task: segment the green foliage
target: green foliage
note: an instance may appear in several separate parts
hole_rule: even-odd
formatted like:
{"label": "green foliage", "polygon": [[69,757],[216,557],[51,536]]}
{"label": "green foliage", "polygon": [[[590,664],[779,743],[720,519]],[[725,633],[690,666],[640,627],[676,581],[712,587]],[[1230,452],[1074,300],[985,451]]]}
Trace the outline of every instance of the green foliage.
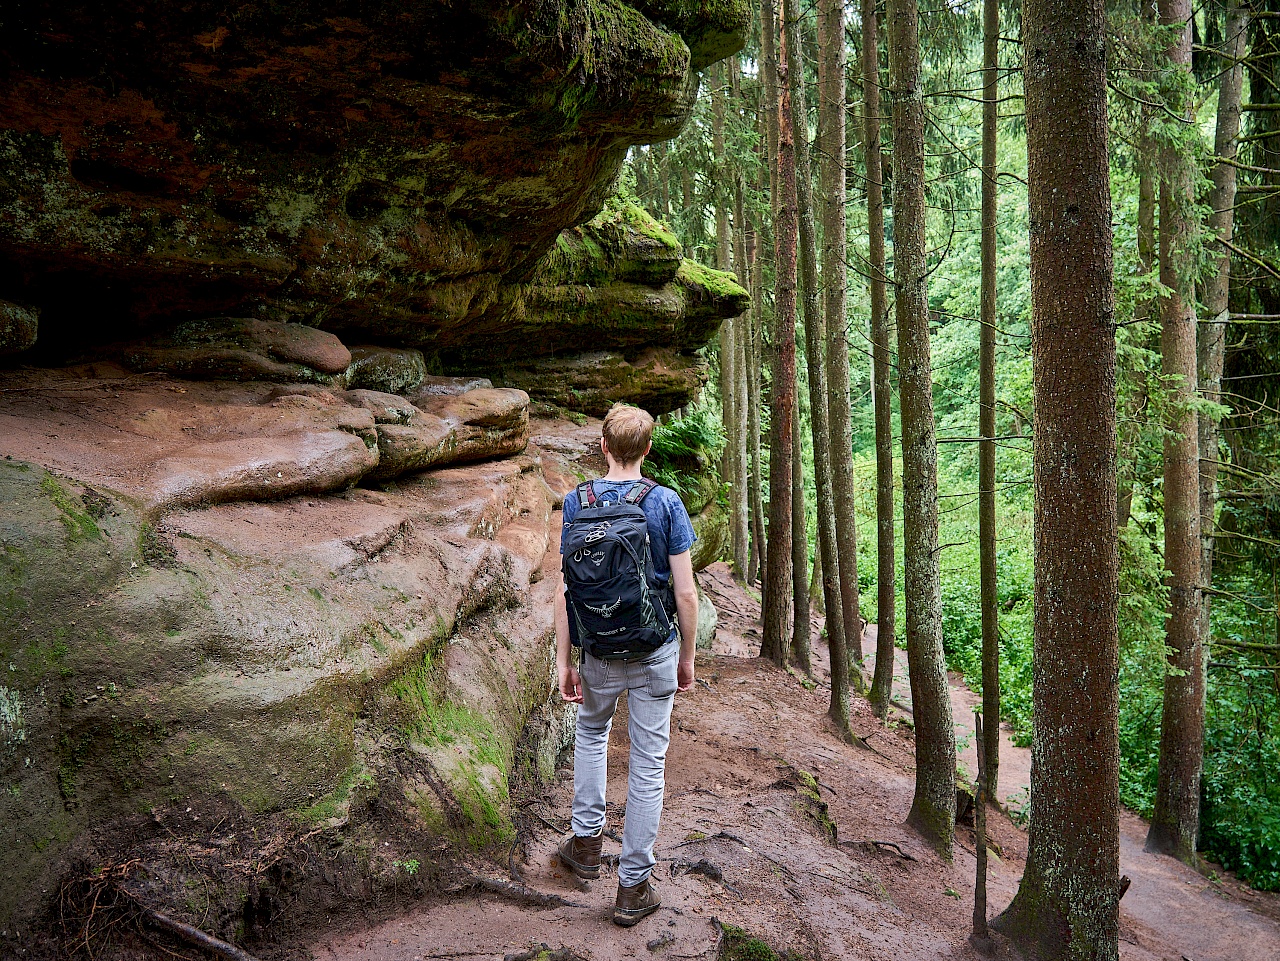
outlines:
{"label": "green foliage", "polygon": [[655,424],[652,440],[652,447],[645,464],[645,472],[651,478],[683,495],[694,490],[719,457],[725,441],[721,424],[708,408],[701,408],[687,416],[672,421],[668,424]]}
{"label": "green foliage", "polygon": [[724,935],[718,961],[791,961],[798,956],[789,951],[781,955],[762,940],[752,935],[744,929],[728,924],[721,924]]}
{"label": "green foliage", "polygon": [[415,858],[397,859],[392,862],[392,867],[398,870],[403,870],[405,874],[412,876],[416,875],[421,865],[419,860]]}

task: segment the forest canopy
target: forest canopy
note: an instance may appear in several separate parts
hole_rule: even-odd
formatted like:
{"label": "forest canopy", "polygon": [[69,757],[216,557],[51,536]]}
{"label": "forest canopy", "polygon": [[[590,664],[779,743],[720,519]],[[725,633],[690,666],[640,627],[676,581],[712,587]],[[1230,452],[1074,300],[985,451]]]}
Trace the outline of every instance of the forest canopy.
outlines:
{"label": "forest canopy", "polygon": [[[1157,811],[1167,683],[1203,671],[1203,770],[1194,800],[1199,820],[1192,846],[1260,889],[1280,890],[1280,402],[1280,14],[1213,0],[1178,20],[1174,4],[1108,3],[1105,11],[1106,99],[1114,268],[1119,578],[1119,782],[1121,803],[1148,818]],[[676,140],[632,149],[618,189],[674,230],[689,257],[735,272],[752,293],[753,309],[707,350],[716,377],[695,413],[698,434],[718,423],[736,567],[750,581],[763,576],[768,551],[790,552],[796,578],[822,603],[822,528],[838,497],[822,486],[840,450],[830,402],[814,416],[813,378],[833,392],[828,344],[842,343],[847,356],[848,439],[857,543],[855,612],[893,633],[894,614],[907,608],[898,332],[887,337],[894,537],[878,529],[874,279],[888,276],[887,325],[895,328],[895,239],[901,239],[905,195],[895,179],[895,108],[885,31],[871,37],[876,63],[866,64],[864,27],[875,4],[846,13],[839,60],[834,60],[820,4],[778,8],[776,33],[759,16],[746,50],[706,72],[693,119]],[[941,640],[948,666],[983,688],[979,440],[992,452],[1000,713],[1024,744],[1032,741],[1034,610],[1032,296],[1022,12],[1019,4],[999,3],[994,69],[984,67],[984,5],[972,1],[920,7],[918,52],[923,112],[924,226],[932,412],[936,435]],[[1178,480],[1168,473],[1191,423],[1198,440],[1189,495],[1199,506],[1195,646],[1180,653],[1170,627],[1171,595],[1183,590],[1168,555]],[[796,464],[781,478],[770,472],[771,396],[777,382],[780,308],[795,317]],[[789,148],[772,120],[785,93],[796,118],[800,216],[798,269],[778,259],[779,152]],[[831,116],[823,99],[834,64],[847,81],[842,218],[848,242],[828,215]],[[994,398],[984,429],[982,393],[984,179],[992,186]],[[803,491],[802,551],[769,537],[769,490],[800,478]],[[1172,371],[1166,314],[1179,303],[1190,332],[1193,376]],[[880,144],[871,157],[865,77],[875,77]],[[832,283],[843,288],[842,332],[822,327]],[[995,175],[984,177],[983,114],[994,113]],[[882,236],[868,194],[883,183]],[[845,634],[869,671],[875,652],[856,650],[845,606]],[[870,237],[884,236],[884,264],[878,264]],[[886,567],[877,543],[891,544],[895,563]],[[812,197],[806,242],[804,193]]]}

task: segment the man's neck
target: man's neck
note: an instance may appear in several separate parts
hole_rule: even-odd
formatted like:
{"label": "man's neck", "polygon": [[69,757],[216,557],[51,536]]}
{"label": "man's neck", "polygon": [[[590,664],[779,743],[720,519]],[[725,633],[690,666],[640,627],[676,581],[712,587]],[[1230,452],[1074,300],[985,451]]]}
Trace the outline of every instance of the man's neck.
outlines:
{"label": "man's neck", "polygon": [[625,466],[610,462],[608,472],[602,479],[606,481],[615,481],[638,480],[642,479],[642,470],[643,458],[632,465]]}

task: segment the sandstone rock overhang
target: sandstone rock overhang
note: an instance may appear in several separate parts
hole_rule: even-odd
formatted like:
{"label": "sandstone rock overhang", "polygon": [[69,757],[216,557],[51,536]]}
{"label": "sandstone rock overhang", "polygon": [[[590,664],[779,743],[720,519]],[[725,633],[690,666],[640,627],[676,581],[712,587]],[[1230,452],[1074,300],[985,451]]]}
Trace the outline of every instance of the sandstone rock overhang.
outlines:
{"label": "sandstone rock overhang", "polygon": [[[563,230],[588,221],[605,204],[628,146],[673,137],[689,116],[701,67],[740,48],[749,10],[744,1],[564,0],[421,2],[184,4],[62,3],[34,0],[5,6],[0,19],[0,298],[39,316],[44,348],[122,339],[195,317],[230,314],[301,322],[370,340],[413,345],[447,360],[487,349],[531,300],[527,285]],[[530,340],[529,351],[554,355],[558,347]],[[669,346],[658,329],[647,345]],[[659,316],[671,308],[657,294]]]}

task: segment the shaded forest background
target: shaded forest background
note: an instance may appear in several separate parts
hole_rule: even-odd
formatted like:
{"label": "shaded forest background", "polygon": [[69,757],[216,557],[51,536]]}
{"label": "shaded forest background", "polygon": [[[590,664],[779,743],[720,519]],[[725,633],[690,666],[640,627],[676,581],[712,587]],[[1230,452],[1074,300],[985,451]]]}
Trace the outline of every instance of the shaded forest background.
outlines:
{"label": "shaded forest background", "polygon": [[[1123,804],[1150,817],[1155,800],[1167,666],[1163,454],[1178,379],[1162,373],[1160,307],[1171,293],[1156,264],[1153,186],[1160,150],[1176,151],[1194,170],[1191,246],[1201,339],[1213,325],[1226,330],[1220,403],[1200,395],[1192,409],[1218,426],[1217,450],[1199,454],[1219,469],[1208,630],[1203,640],[1207,681],[1199,849],[1258,888],[1280,891],[1280,403],[1280,14],[1254,9],[1243,38],[1243,119],[1239,141],[1234,237],[1223,244],[1211,223],[1210,172],[1223,166],[1215,146],[1220,91],[1234,61],[1226,0],[1211,0],[1194,11],[1191,71],[1163,57],[1173,34],[1136,3],[1109,3],[1107,44],[1118,368],[1118,508],[1120,524],[1120,791]],[[983,5],[972,1],[920,7],[920,48],[924,104],[927,276],[934,415],[937,430],[942,639],[948,665],[982,689],[978,437],[994,437],[1001,714],[1025,744],[1032,736],[1033,605],[1031,299],[1019,5],[999,5],[994,430],[980,430]],[[828,502],[817,495],[810,378],[824,366],[807,345],[811,313],[796,308],[798,464],[771,475],[768,433],[780,287],[775,254],[776,146],[768,129],[770,95],[761,46],[776,43],[757,16],[752,38],[737,58],[714,66],[704,79],[693,120],[676,140],[632,149],[618,193],[669,225],[691,258],[736,272],[753,293],[753,308],[709,349],[714,377],[700,404],[667,421],[654,439],[660,479],[678,486],[687,480],[663,465],[708,445],[719,452],[735,567],[753,585],[762,578],[770,485],[803,492],[803,528],[796,510],[795,580],[822,606],[818,526]],[[872,308],[860,11],[845,14],[847,67],[845,307],[860,612],[869,622],[888,621],[877,549],[877,480]],[[826,195],[818,173],[823,157],[818,9],[802,2],[794,14],[778,11],[783,36],[793,26],[802,69],[798,144],[816,207]],[[905,607],[897,342],[889,337],[896,516],[894,611]],[[893,272],[892,106],[881,97],[887,273]],[[1225,247],[1232,256],[1228,310],[1212,314],[1203,301]],[[814,290],[805,284],[802,248],[800,296],[828,297],[826,264]],[[818,216],[809,258],[834,238]],[[887,53],[877,43],[877,75],[888,85]],[[807,649],[793,637],[792,656],[804,667]],[[893,325],[894,288],[890,282],[887,320]]]}

